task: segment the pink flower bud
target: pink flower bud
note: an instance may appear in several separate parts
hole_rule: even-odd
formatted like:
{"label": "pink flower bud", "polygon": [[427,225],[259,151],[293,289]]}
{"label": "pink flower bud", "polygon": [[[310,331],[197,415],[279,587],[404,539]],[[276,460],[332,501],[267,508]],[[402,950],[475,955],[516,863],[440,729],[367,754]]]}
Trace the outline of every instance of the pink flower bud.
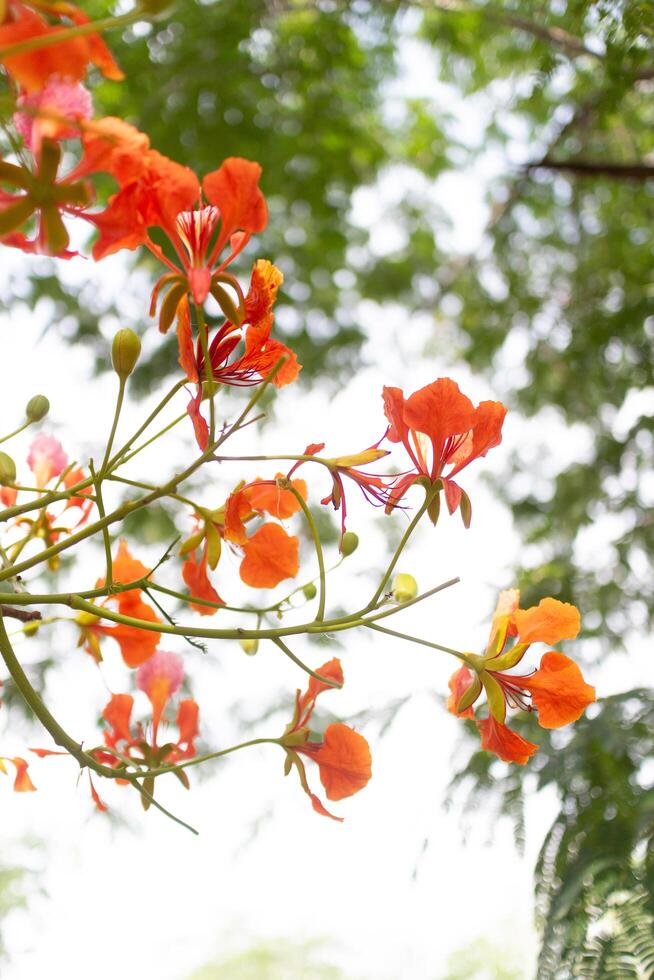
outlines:
{"label": "pink flower bud", "polygon": [[68,463],[68,458],[61,445],[54,437],[41,433],[32,442],[27,459],[28,464],[34,475],[38,487],[44,487],[53,477],[57,476],[64,470]]}
{"label": "pink flower bud", "polygon": [[14,114],[14,122],[29,149],[34,153],[38,152],[40,143],[43,138],[58,140],[70,138],[78,135],[79,129],[74,123],[92,117],[92,102],[90,93],[81,84],[65,80],[53,75],[41,92],[22,95],[18,100],[19,111]]}

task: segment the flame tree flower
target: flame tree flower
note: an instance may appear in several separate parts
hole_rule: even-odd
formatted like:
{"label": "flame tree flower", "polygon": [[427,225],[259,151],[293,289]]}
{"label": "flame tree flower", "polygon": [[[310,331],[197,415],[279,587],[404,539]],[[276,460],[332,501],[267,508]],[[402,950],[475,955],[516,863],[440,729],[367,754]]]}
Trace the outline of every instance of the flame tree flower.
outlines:
{"label": "flame tree flower", "polygon": [[297,692],[293,717],[280,740],[287,753],[285,768],[286,775],[295,765],[302,787],[309,797],[315,812],[339,821],[343,819],[329,812],[318,797],[309,788],[304,764],[300,756],[307,757],[318,765],[320,779],[329,801],[337,801],[349,797],[366,786],[371,777],[371,756],[366,738],[340,722],[328,725],[322,738],[308,728],[318,695],[332,687],[342,687],[344,680],[340,661],[336,657],[322,666],[317,673],[333,683],[329,684],[310,677],[306,693]]}
{"label": "flame tree flower", "polygon": [[[501,592],[493,619],[487,648],[483,655],[466,654],[466,663],[450,679],[449,711],[462,717],[473,717],[472,706],[484,688],[487,698],[490,716],[477,722],[483,749],[494,752],[502,760],[524,765],[539,747],[523,738],[504,725],[508,707],[538,712],[538,721],[542,728],[554,729],[576,721],[588,705],[595,701],[595,689],[586,683],[577,665],[561,652],[549,651],[542,656],[539,669],[528,675],[515,675],[506,672],[521,662],[532,642],[555,644],[564,639],[575,639],[580,627],[579,613],[575,606],[550,598],[542,599],[538,606],[523,610],[519,609],[519,591],[514,589]],[[516,638],[514,645],[505,650],[508,638]]]}
{"label": "flame tree flower", "polygon": [[[482,456],[501,442],[501,432],[506,410],[501,402],[483,401],[476,408],[451,379],[441,378],[417,391],[406,399],[401,389],[387,386],[383,390],[384,410],[389,423],[388,438],[391,442],[403,444],[416,470],[404,474],[394,485],[387,511],[396,506],[413,484],[418,483],[425,487],[443,489],[449,512],[454,513],[459,507],[465,527],[470,525],[471,505],[468,496],[453,478],[472,461]],[[438,517],[440,494],[430,504],[429,515],[435,524]]]}
{"label": "flame tree flower", "polygon": [[[153,656],[162,635],[154,630],[146,630],[133,626],[120,623],[106,627],[96,615],[81,611],[75,620],[81,631],[78,646],[83,646],[98,663],[102,661],[100,637],[109,637],[118,643],[125,664],[129,667],[138,667]],[[136,588],[112,594],[104,603],[117,602],[119,614],[155,623],[162,622],[154,611],[141,597],[142,589]],[[112,565],[113,582],[127,584],[148,578],[149,571],[142,563],[132,557],[125,540],[121,540]],[[103,587],[105,579],[99,579],[96,587]]]}

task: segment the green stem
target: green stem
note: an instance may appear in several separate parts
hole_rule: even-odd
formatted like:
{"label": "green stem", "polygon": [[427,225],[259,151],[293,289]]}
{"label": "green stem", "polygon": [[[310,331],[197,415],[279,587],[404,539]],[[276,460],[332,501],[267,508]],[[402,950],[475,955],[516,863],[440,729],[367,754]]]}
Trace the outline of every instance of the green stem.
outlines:
{"label": "green stem", "polygon": [[315,679],[322,683],[327,685],[332,688],[340,688],[342,686],[333,680],[326,677],[309,668],[304,662],[300,660],[280,638],[277,637],[272,640],[278,648],[290,659],[305,672]]}
{"label": "green stem", "polygon": [[138,20],[143,19],[143,15],[138,9],[121,15],[99,19],[95,21],[60,30],[53,33],[39,35],[0,49],[0,61],[37,50],[91,34],[103,32],[107,30],[128,26]]}
{"label": "green stem", "polygon": [[205,372],[209,383],[210,392],[209,399],[210,414],[209,437],[210,442],[213,442],[215,438],[215,406],[214,402],[215,390],[213,367],[211,360],[209,348],[208,331],[203,309],[200,304],[194,303],[201,347],[204,359]]}
{"label": "green stem", "polygon": [[[119,387],[114,414],[112,425],[107,443],[104,457],[100,471],[100,479],[104,478],[105,474],[107,473],[110,456],[124,399],[126,379],[121,377],[119,380]],[[95,484],[97,489],[97,481]]]}
{"label": "green stem", "polygon": [[365,623],[367,627],[374,630],[394,637],[402,639],[447,653],[455,657],[474,669],[473,664],[466,655],[461,652],[451,648],[407,634],[384,627],[378,625],[374,623]]}
{"label": "green stem", "polygon": [[[105,553],[106,575],[105,585],[110,591],[113,585],[113,562],[111,552],[111,545],[107,526],[102,528],[103,545]],[[96,475],[92,459],[88,461],[91,474],[93,478],[96,491],[96,503],[99,515],[102,520],[106,517],[101,486],[101,476]],[[103,465],[106,465],[108,453],[107,452]]]}
{"label": "green stem", "polygon": [[17,428],[8,434],[0,438],[0,444],[5,442],[21,432],[32,424],[32,420],[28,419]]}
{"label": "green stem", "polygon": [[293,485],[291,481],[285,479],[279,482],[294,495],[302,510],[309,526],[312,536],[319,568],[319,602],[316,617],[316,622],[321,622],[324,618],[326,599],[326,576],[323,550],[318,531],[314,520],[310,510],[303,497]]}
{"label": "green stem", "polygon": [[174,773],[180,770],[201,764],[205,762],[226,756],[241,749],[264,744],[281,744],[279,739],[262,737],[250,740],[230,747],[226,749],[201,755],[174,765],[151,770],[143,771],[134,774],[136,779],[151,777],[157,777],[169,773]]}
{"label": "green stem", "polygon": [[427,491],[424,502],[415,515],[408,526],[375,593],[367,605],[362,612],[367,612],[375,607],[384,590],[385,587],[390,578],[403,551],[415,529],[429,506],[434,495],[434,491]]}
{"label": "green stem", "polygon": [[129,450],[138,437],[144,432],[170,401],[185,384],[183,380],[176,383],[172,388],[156,406],[144,422],[117,453],[113,456],[109,462],[109,469],[113,469],[117,463]]}

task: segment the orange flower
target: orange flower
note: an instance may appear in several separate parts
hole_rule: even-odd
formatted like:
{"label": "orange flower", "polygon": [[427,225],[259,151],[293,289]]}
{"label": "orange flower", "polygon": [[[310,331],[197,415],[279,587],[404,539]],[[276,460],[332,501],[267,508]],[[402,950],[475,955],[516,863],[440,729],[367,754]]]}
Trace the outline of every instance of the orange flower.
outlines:
{"label": "orange flower", "polygon": [[[102,660],[99,641],[99,636],[107,636],[116,641],[119,645],[123,659],[128,667],[138,667],[154,654],[161,637],[159,632],[121,623],[106,627],[96,616],[82,613],[75,620],[81,628],[80,642],[98,663]],[[134,588],[108,596],[104,603],[116,602],[121,615],[154,623],[162,622],[152,608],[141,599],[141,588]],[[113,581],[117,583],[126,584],[144,579],[148,576],[149,570],[139,561],[131,556],[125,540],[121,540],[116,556],[112,564]],[[97,588],[104,585],[104,578],[97,581]]]}
{"label": "orange flower", "polygon": [[[178,731],[177,741],[167,740],[161,747],[156,740],[161,722],[166,722],[165,711],[171,699],[181,686],[184,675],[182,659],[176,654],[158,650],[150,661],[138,669],[137,685],[149,698],[152,708],[152,724],[149,728],[140,722],[133,726],[131,719],[135,699],[129,694],[114,694],[102,712],[102,717],[107,723],[104,733],[104,747],[91,750],[91,754],[99,761],[116,769],[123,768],[125,756],[140,764],[146,763],[150,768],[173,765],[196,754],[194,741],[198,734],[198,704],[191,699],[184,699],[179,702],[174,724]],[[176,774],[185,787],[189,787],[188,777],[181,769]]]}
{"label": "orange flower", "polygon": [[[473,717],[472,706],[484,688],[487,693],[490,718],[476,722],[482,735],[482,747],[494,751],[504,760],[524,764],[537,747],[523,740],[504,725],[507,707],[523,709],[530,712],[537,708],[539,725],[547,729],[562,727],[577,720],[588,705],[595,701],[595,689],[586,683],[577,665],[562,653],[551,651],[543,655],[539,669],[529,675],[514,675],[507,672],[522,660],[532,642],[556,643],[561,640],[575,638],[580,628],[579,611],[573,606],[551,598],[542,599],[538,606],[523,610],[518,609],[519,591],[514,589],[501,592],[493,619],[488,644],[484,655],[467,654],[468,666],[462,666],[451,678],[449,684],[452,694],[448,702],[449,711],[462,717]],[[506,650],[507,638],[516,638],[517,642]]]}
{"label": "orange flower", "polygon": [[308,727],[318,695],[332,687],[342,687],[343,677],[340,661],[335,657],[316,672],[333,683],[329,684],[312,677],[304,694],[297,690],[294,715],[281,740],[287,754],[286,773],[290,772],[291,766],[296,766],[302,787],[309,797],[315,811],[334,820],[343,820],[328,811],[320,800],[309,788],[305,768],[300,755],[306,756],[318,765],[320,779],[329,800],[336,801],[352,795],[366,786],[371,776],[371,758],[368,744],[364,737],[344,724],[334,723],[327,727],[321,741]]}
{"label": "orange flower", "polygon": [[[187,299],[183,298],[178,307],[178,327],[177,331],[180,354],[179,361],[189,380],[198,384],[196,396],[189,402],[188,410],[194,424],[200,448],[206,448],[208,429],[199,411],[203,395],[201,382],[211,379],[214,383],[241,387],[256,385],[269,375],[281,358],[286,358],[273,377],[273,384],[280,389],[296,379],[301,369],[295,354],[282,343],[270,337],[273,321],[272,307],[280,284],[284,280],[281,272],[267,260],[258,260],[253,267],[250,290],[244,300],[240,326],[228,318],[208,344],[210,369],[206,366],[203,345],[198,337],[194,353],[192,333]],[[231,357],[241,340],[245,345],[244,353],[230,362]]]}
{"label": "orange flower", "polygon": [[441,378],[417,391],[406,400],[400,388],[384,387],[383,394],[385,414],[389,422],[388,438],[392,442],[403,444],[415,468],[415,472],[407,473],[395,484],[387,510],[397,505],[412,485],[418,481],[426,482],[429,486],[442,485],[449,513],[460,507],[465,526],[469,527],[471,507],[468,496],[452,478],[473,460],[482,456],[501,442],[501,432],[506,410],[500,402],[482,401],[476,408],[451,379]]}
{"label": "orange flower", "polygon": [[[107,78],[118,81],[124,77],[104,42],[98,34],[89,34],[39,48],[29,52],[2,58],[0,62],[17,83],[28,92],[36,92],[42,89],[53,75],[72,81],[82,81],[90,64],[96,65]],[[4,10],[4,17],[0,26],[0,50],[32,38],[50,36],[62,30],[66,20],[76,24],[83,24],[89,21],[88,16],[72,4],[63,2],[49,3],[26,0],[6,0],[0,8],[0,16]],[[56,21],[54,25],[45,20],[37,11],[43,12]]]}

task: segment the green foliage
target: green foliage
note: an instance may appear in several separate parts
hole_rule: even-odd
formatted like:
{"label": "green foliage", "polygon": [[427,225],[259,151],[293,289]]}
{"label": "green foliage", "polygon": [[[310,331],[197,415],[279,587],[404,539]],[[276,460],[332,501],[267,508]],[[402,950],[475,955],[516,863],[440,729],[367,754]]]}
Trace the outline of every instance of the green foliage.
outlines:
{"label": "green foliage", "polygon": [[[600,701],[595,717],[580,719],[569,736],[539,729],[532,720],[511,725],[541,746],[530,768],[538,790],[553,785],[561,795],[559,810],[542,846],[536,868],[536,905],[542,940],[538,978],[556,980],[563,977],[651,976],[654,968],[654,784],[651,767],[654,751],[654,707],[650,692],[638,689]],[[454,777],[451,789],[466,790],[468,807],[494,803],[500,812],[523,821],[524,794],[535,787],[526,787],[522,769],[501,764],[492,755],[478,751],[472,757],[471,762]]]}

